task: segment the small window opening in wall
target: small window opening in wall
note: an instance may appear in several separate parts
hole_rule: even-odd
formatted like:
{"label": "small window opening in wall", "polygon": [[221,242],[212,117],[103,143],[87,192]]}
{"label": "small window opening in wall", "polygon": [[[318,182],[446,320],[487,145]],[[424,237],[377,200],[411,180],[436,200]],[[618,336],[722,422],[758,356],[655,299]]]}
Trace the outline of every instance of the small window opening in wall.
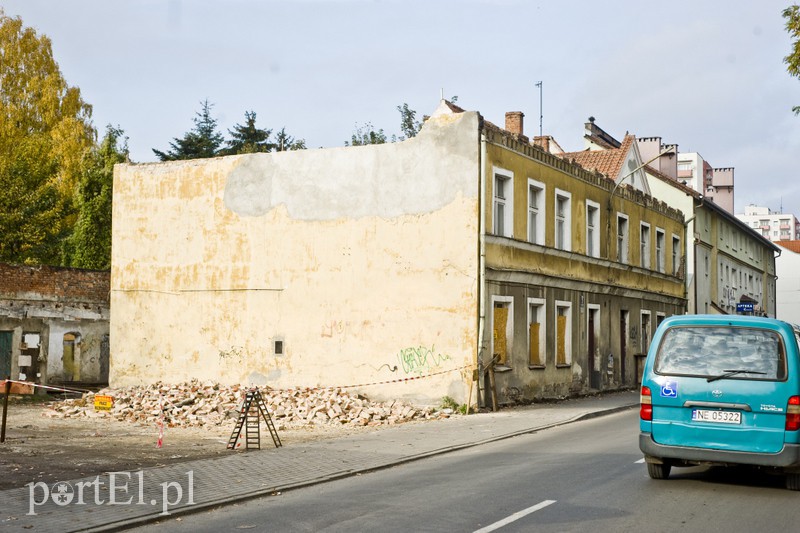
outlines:
{"label": "small window opening in wall", "polygon": [[284,341],[282,340],[275,340],[274,343],[274,351],[275,355],[283,355],[284,353]]}

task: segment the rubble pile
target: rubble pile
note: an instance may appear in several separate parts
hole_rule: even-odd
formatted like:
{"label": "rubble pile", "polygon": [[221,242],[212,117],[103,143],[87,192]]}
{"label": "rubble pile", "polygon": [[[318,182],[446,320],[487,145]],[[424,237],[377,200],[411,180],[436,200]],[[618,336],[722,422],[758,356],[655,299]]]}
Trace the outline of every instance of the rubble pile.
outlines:
{"label": "rubble pile", "polygon": [[[202,383],[195,381],[174,385],[158,383],[153,385],[101,390],[95,394],[113,396],[113,407],[108,411],[94,410],[94,393],[87,393],[77,399],[68,399],[57,402],[44,415],[52,418],[109,417],[117,420],[138,423],[158,423],[161,419],[166,427],[207,427],[233,423],[239,416],[248,387],[238,385],[226,386],[211,382]],[[447,417],[452,413],[451,409],[438,411],[430,407],[416,407],[402,401],[384,402],[373,402],[362,396],[349,393],[341,389],[289,389],[283,390],[260,387],[260,392],[277,429],[291,429],[324,424],[335,425],[372,426]]]}

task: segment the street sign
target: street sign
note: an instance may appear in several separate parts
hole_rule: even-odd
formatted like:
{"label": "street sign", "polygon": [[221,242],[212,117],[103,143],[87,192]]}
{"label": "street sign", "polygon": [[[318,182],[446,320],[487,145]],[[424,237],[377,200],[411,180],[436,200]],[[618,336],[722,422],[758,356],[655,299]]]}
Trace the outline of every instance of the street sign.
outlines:
{"label": "street sign", "polygon": [[108,395],[94,395],[94,406],[95,410],[111,410],[113,403],[113,397]]}

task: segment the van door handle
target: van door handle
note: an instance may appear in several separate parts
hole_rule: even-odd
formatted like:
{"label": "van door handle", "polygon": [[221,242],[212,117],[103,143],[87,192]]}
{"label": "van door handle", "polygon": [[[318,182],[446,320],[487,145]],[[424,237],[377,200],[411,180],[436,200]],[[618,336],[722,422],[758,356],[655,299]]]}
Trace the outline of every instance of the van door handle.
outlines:
{"label": "van door handle", "polygon": [[702,407],[716,409],[735,409],[748,412],[752,412],[751,408],[748,404],[738,403],[712,402],[704,401],[686,401],[683,405],[686,407]]}

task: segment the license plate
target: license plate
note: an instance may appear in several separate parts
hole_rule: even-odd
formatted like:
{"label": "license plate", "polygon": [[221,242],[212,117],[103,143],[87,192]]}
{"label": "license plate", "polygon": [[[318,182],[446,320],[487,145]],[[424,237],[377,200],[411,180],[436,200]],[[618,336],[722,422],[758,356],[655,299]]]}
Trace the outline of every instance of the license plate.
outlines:
{"label": "license plate", "polygon": [[692,412],[692,421],[696,421],[731,424],[741,424],[741,412],[737,411],[710,410],[698,409],[694,409]]}

